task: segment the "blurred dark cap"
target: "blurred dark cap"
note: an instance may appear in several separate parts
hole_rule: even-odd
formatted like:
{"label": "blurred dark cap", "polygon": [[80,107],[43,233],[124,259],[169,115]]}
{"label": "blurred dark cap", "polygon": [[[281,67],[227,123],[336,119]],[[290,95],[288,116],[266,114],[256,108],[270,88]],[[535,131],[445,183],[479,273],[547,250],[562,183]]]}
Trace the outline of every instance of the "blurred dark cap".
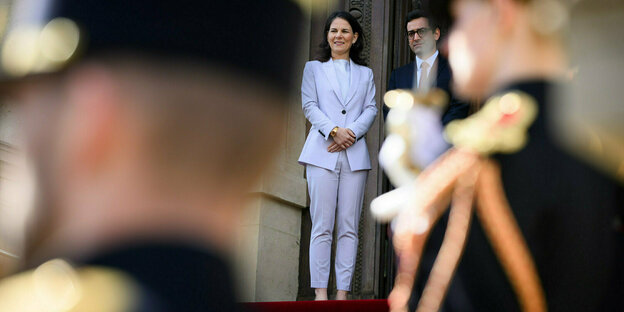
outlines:
{"label": "blurred dark cap", "polygon": [[127,52],[202,62],[211,65],[215,64],[227,68],[233,67],[238,71],[260,79],[277,88],[290,88],[293,82],[293,71],[297,54],[302,23],[302,14],[298,5],[291,0],[233,0],[227,1],[205,0],[148,1],[128,0],[16,0],[12,5],[7,27],[2,39],[1,68],[3,79],[13,79],[34,74],[58,71],[69,64],[91,56],[114,52]]}
{"label": "blurred dark cap", "polygon": [[430,18],[433,24],[437,25],[444,31],[448,31],[452,26],[454,21],[453,17],[451,13],[451,6],[455,0],[423,0],[422,5],[423,5],[423,9]]}

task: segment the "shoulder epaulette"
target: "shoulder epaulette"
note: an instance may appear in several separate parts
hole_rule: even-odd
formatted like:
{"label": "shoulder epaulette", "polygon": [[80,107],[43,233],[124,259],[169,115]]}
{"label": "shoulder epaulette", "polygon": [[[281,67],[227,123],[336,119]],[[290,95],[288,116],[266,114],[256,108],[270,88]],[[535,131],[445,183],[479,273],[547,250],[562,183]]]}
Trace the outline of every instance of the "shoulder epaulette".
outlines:
{"label": "shoulder epaulette", "polygon": [[494,153],[513,153],[523,148],[528,140],[527,131],[537,115],[537,106],[534,99],[527,94],[517,91],[513,91],[500,96],[494,97],[487,101],[481,110],[466,119],[453,121],[446,126],[445,133],[448,141],[456,147],[476,152],[482,155],[486,155]]}

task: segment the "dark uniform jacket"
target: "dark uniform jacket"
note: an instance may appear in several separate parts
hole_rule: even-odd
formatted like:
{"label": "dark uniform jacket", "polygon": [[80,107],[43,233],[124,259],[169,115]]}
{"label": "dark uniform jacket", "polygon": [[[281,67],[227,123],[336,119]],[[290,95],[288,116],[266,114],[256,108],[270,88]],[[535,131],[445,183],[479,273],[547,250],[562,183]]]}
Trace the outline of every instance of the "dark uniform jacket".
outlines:
{"label": "dark uniform jacket", "polygon": [[[504,91],[520,90],[534,97],[539,107],[538,117],[529,129],[529,140],[526,146],[517,153],[494,155],[494,159],[500,164],[505,193],[537,266],[544,290],[549,311],[622,311],[624,290],[623,259],[623,233],[614,226],[616,219],[620,218],[624,205],[623,189],[613,180],[568,153],[557,144],[550,127],[555,102],[550,99],[556,85],[545,81],[527,81],[509,86]],[[519,311],[517,300],[507,279],[479,223],[478,218],[474,218],[463,258],[460,264],[457,277],[462,285],[453,285],[462,289],[459,297],[450,292],[447,301],[447,311]],[[452,309],[448,306],[457,306],[458,301],[460,308]]]}
{"label": "dark uniform jacket", "polygon": [[87,266],[103,267],[118,270],[128,275],[138,285],[139,291],[138,306],[128,312],[146,312],[201,311],[205,312],[228,311],[239,311],[234,294],[234,287],[228,265],[216,254],[208,250],[198,248],[194,246],[175,244],[139,244],[108,251],[83,262]]}

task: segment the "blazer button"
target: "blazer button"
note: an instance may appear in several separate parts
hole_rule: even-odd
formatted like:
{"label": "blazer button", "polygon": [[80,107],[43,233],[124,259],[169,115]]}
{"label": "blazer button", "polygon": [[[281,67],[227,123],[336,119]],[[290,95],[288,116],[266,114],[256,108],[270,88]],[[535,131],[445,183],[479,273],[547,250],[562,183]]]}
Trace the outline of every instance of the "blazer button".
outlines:
{"label": "blazer button", "polygon": [[342,110],[341,112],[343,115],[346,114],[346,110]]}

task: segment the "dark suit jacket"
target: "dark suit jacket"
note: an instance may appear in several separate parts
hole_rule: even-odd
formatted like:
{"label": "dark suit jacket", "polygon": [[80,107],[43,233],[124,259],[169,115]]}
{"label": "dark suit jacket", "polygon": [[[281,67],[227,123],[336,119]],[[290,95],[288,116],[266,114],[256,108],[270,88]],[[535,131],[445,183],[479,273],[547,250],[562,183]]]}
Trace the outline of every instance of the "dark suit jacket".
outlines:
{"label": "dark suit jacket", "polygon": [[[442,89],[450,96],[450,100],[446,110],[442,117],[442,121],[444,125],[455,119],[461,119],[467,117],[469,110],[469,105],[455,98],[450,89],[450,83],[452,79],[452,72],[447,59],[439,54],[436,60],[437,68],[436,87]],[[410,63],[394,70],[391,74],[387,90],[402,89],[412,89],[414,76],[415,62]],[[388,107],[383,105],[384,120],[389,110]]]}

